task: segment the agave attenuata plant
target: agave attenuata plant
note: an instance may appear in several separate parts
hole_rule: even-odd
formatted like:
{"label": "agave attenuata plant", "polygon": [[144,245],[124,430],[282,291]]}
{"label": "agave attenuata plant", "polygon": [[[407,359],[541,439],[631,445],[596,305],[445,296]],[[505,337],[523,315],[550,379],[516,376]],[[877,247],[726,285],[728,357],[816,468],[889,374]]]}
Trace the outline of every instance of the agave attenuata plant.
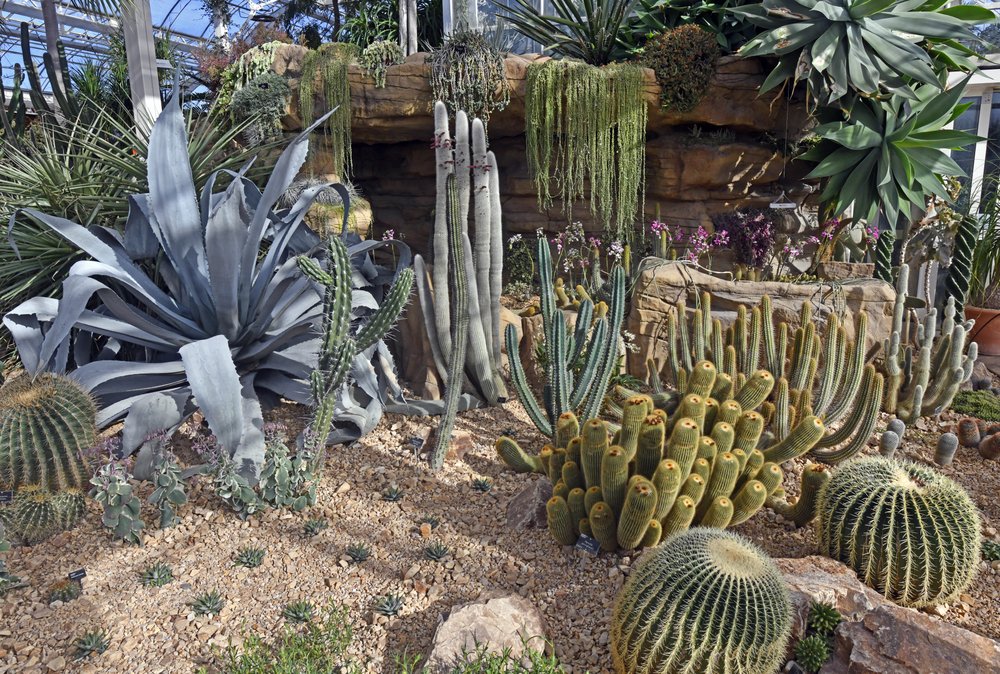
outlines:
{"label": "agave attenuata plant", "polygon": [[[59,300],[36,296],[4,316],[27,372],[67,371],[96,396],[102,407],[98,420],[103,426],[124,417],[123,449],[131,452],[156,432],[172,430],[199,407],[222,448],[247,479],[255,482],[264,453],[262,404],[282,399],[312,403],[309,378],[316,365],[322,319],[322,295],[312,280],[300,273],[296,255],[324,255],[318,238],[302,221],[316,195],[330,186],[342,194],[346,227],[350,197],[342,185],[317,185],[304,190],[292,207],[275,211],[276,204],[305,161],[310,128],[294,139],[279,158],[262,192],[241,172],[216,172],[198,197],[193,179],[183,117],[175,95],[155,123],[149,139],[148,194],[133,196],[124,235],[105,227],[87,227],[34,210],[23,213],[59,235],[91,258],[73,264]],[[379,418],[385,392],[398,392],[387,350],[380,341],[353,357],[350,385],[342,390],[332,442],[346,441],[368,431]],[[355,269],[352,313],[355,331],[375,309],[394,273],[377,267],[368,254],[379,246],[393,246],[399,269],[409,266],[409,248],[398,242],[364,242],[344,237]],[[214,188],[229,179],[228,185],[218,193]]]}

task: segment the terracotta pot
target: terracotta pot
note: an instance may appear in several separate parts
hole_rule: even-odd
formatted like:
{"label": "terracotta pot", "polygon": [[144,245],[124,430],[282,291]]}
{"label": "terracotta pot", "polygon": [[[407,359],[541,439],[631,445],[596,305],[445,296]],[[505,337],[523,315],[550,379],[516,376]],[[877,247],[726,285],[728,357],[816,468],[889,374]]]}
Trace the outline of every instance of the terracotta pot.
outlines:
{"label": "terracotta pot", "polygon": [[966,318],[975,320],[975,324],[969,337],[978,344],[979,355],[1000,356],[1000,310],[966,306],[965,311]]}

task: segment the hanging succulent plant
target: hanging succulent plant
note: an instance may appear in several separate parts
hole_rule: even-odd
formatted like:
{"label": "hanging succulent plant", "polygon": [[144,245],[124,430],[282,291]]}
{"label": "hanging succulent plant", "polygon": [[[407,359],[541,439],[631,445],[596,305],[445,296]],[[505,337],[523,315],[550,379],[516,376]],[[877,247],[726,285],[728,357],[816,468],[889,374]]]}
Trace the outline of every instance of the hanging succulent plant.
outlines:
{"label": "hanging succulent plant", "polygon": [[430,58],[432,67],[431,82],[434,98],[444,102],[452,114],[461,109],[471,118],[480,118],[486,126],[492,112],[505,109],[510,99],[510,88],[506,75],[503,56],[484,35],[476,31],[456,31],[447,38],[440,48],[433,51]]}

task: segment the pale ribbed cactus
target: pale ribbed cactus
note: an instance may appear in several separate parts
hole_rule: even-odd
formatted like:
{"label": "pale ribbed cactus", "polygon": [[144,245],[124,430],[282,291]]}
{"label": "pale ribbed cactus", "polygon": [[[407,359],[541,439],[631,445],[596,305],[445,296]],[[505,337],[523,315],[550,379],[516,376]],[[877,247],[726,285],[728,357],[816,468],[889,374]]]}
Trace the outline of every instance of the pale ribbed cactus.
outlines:
{"label": "pale ribbed cactus", "polygon": [[928,467],[875,457],[854,460],[838,468],[820,493],[817,505],[817,529],[820,553],[851,565],[862,581],[899,604],[917,607],[949,602],[972,582],[979,564],[980,520],[977,510],[967,493],[953,481]]}
{"label": "pale ribbed cactus", "polygon": [[[418,254],[414,259],[419,299],[434,362],[441,380],[449,383],[449,366],[455,341],[453,332],[460,320],[467,324],[467,333],[462,342],[466,347],[460,381],[468,380],[473,386],[471,393],[488,405],[495,405],[506,399],[507,393],[499,372],[500,356],[500,303],[503,250],[498,168],[494,154],[488,150],[485,130],[481,119],[470,120],[464,111],[455,112],[455,139],[450,135],[448,111],[444,103],[438,100],[434,106],[437,192],[433,238],[433,268],[429,279],[423,258]],[[466,302],[459,308],[451,296],[460,280],[465,286]],[[451,209],[448,184],[453,178],[457,192],[457,209]],[[470,208],[474,227],[471,237],[469,230]]]}
{"label": "pale ribbed cactus", "polygon": [[640,559],[618,596],[613,612],[610,639],[613,665],[617,674],[774,674],[784,660],[792,619],[790,594],[777,567],[757,546],[735,534],[716,529],[696,528],[673,537]]}

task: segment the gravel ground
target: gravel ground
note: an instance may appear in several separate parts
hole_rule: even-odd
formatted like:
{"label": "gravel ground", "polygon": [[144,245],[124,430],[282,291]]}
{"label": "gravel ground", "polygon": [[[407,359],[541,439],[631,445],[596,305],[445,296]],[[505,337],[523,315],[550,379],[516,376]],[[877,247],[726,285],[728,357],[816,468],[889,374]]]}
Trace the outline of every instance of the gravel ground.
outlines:
{"label": "gravel ground", "polygon": [[[518,593],[530,599],[544,615],[557,653],[570,672],[609,672],[607,633],[613,597],[627,574],[632,558],[605,555],[598,558],[559,548],[545,530],[512,531],[505,526],[506,503],[532,479],[504,470],[491,447],[498,434],[512,431],[530,447],[542,443],[519,404],[509,403],[503,407],[462,414],[457,426],[471,435],[474,444],[462,460],[450,460],[439,473],[428,470],[425,457],[415,455],[409,439],[426,431],[426,420],[388,415],[378,429],[353,447],[331,450],[319,492],[318,505],[303,513],[271,511],[242,523],[200,484],[194,486],[180,525],[168,530],[148,530],[143,548],[112,543],[100,526],[100,511],[92,501],[84,523],[36,547],[16,549],[7,555],[10,569],[32,585],[0,599],[0,673],[89,672],[191,673],[231,641],[238,643],[247,630],[269,633],[282,627],[281,608],[295,600],[347,605],[356,629],[352,655],[371,672],[391,672],[397,654],[425,652],[441,616],[452,606],[489,593]],[[983,573],[961,601],[942,611],[945,619],[991,637],[1000,638],[1000,569],[983,564]],[[947,473],[967,487],[984,514],[984,533],[995,539],[1000,525],[1000,462],[984,462],[973,450],[963,450]],[[737,530],[760,543],[773,556],[796,557],[816,552],[811,528],[796,530],[766,509]],[[91,662],[74,662],[71,643],[86,629],[107,628],[111,649]],[[48,586],[80,566],[86,568],[83,597],[68,604],[46,604]],[[902,453],[915,460],[930,460],[937,426],[925,421],[925,429],[908,432]],[[187,604],[195,594],[217,588],[227,603],[218,617],[196,618]],[[137,573],[155,560],[171,564],[176,580],[163,588],[145,588],[138,583]],[[402,615],[390,619],[373,615],[371,601],[389,592],[405,597]],[[264,565],[255,569],[234,568],[231,558],[246,544],[267,549]],[[361,564],[348,564],[345,547],[363,541],[372,547],[372,558]],[[445,543],[453,552],[442,563],[423,559],[423,547],[433,540]],[[303,522],[312,517],[327,517],[331,526],[312,539],[302,536]],[[398,503],[383,502],[380,491],[391,484],[403,487],[406,496]],[[477,476],[493,479],[493,489],[483,495],[470,487]],[[786,471],[786,490],[795,493],[801,464]],[[420,531],[419,520],[427,515],[440,519],[437,529]],[[281,409],[279,416],[293,421],[299,410]],[[150,510],[144,520],[156,522]]]}

